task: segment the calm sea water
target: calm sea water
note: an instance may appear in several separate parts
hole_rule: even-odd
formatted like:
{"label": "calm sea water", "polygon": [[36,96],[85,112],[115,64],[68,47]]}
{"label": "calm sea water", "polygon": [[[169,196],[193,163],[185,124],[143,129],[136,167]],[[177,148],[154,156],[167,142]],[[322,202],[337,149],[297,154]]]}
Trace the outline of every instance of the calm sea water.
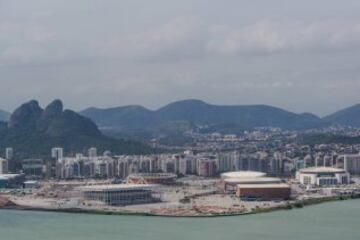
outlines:
{"label": "calm sea water", "polygon": [[171,240],[185,239],[208,240],[232,239],[257,240],[335,240],[355,240],[360,239],[360,200],[354,200],[322,204],[301,209],[246,216],[211,218],[171,218],[128,216],[112,216],[35,212],[30,212],[7,210],[0,210],[0,239],[13,240],[102,240],[112,239],[131,240],[143,239],[150,240],[160,240],[164,239]]}

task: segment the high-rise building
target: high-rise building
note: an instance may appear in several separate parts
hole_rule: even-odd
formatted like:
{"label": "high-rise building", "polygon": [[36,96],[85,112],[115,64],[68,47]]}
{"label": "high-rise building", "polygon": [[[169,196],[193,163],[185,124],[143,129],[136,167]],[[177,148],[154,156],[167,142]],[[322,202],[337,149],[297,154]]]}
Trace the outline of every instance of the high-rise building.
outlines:
{"label": "high-rise building", "polygon": [[63,148],[59,147],[54,147],[56,148],[52,148],[51,153],[52,158],[56,159],[58,161],[62,159],[63,159]]}
{"label": "high-rise building", "polygon": [[0,158],[0,174],[7,174],[8,172],[8,161],[5,159]]}
{"label": "high-rise building", "polygon": [[349,155],[344,155],[344,169],[351,174],[356,174],[354,175],[360,174],[360,154],[351,154],[353,155],[347,154]]}
{"label": "high-rise building", "polygon": [[96,158],[97,156],[97,149],[94,147],[93,147],[88,150],[88,154],[89,158]]}
{"label": "high-rise building", "polygon": [[14,153],[13,148],[9,147],[7,147],[5,151],[5,158],[8,160],[12,160],[14,155]]}

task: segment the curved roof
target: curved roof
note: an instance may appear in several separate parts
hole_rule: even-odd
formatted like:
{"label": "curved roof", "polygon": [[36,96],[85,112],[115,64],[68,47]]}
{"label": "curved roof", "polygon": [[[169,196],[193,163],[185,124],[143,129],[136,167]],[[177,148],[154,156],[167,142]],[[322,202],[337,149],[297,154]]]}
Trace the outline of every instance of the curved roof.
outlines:
{"label": "curved roof", "polygon": [[237,171],[235,172],[230,172],[222,173],[221,176],[222,179],[233,178],[238,178],[236,179],[243,178],[257,178],[266,176],[266,173],[253,171]]}
{"label": "curved roof", "polygon": [[269,177],[255,177],[250,178],[230,178],[224,179],[225,184],[226,183],[233,184],[254,184],[271,183],[281,183],[281,179],[277,178]]}
{"label": "curved roof", "polygon": [[321,173],[343,173],[347,172],[343,169],[328,167],[311,167],[309,168],[302,169],[301,168],[300,173],[308,173],[312,174]]}

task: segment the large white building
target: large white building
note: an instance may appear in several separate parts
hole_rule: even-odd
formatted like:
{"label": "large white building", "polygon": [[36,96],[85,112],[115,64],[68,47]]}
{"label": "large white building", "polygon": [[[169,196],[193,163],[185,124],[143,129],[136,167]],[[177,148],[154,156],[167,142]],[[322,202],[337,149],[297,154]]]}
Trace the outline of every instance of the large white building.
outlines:
{"label": "large white building", "polygon": [[62,160],[64,156],[63,155],[63,148],[59,147],[56,147],[51,149],[51,154],[52,158],[53,158],[58,161]]}
{"label": "large white building", "polygon": [[96,158],[97,156],[97,148],[93,147],[88,150],[88,154],[89,158]]}
{"label": "large white building", "polygon": [[349,184],[350,182],[350,175],[346,170],[337,168],[327,167],[312,167],[310,168],[306,168],[299,170],[296,174],[297,179],[299,180],[301,184],[308,185],[312,185],[323,186],[330,185]]}
{"label": "large white building", "polygon": [[7,157],[4,157],[8,160],[12,160],[14,155],[14,153],[13,148],[9,147],[7,147],[5,151],[5,156]]}

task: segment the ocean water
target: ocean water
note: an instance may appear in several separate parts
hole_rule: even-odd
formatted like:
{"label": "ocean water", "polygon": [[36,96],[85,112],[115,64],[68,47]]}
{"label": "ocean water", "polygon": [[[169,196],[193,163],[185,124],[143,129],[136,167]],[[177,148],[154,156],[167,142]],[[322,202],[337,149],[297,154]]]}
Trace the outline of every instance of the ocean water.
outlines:
{"label": "ocean water", "polygon": [[230,239],[259,240],[360,240],[360,200],[352,200],[327,203],[289,211],[282,211],[253,215],[243,216],[208,218],[174,218],[131,216],[114,216],[79,214],[56,213],[46,212],[35,212],[8,210],[0,210],[0,240],[10,240],[105,240],[109,239],[134,240],[161,240],[165,239],[170,240],[190,239],[205,240],[223,240]]}

